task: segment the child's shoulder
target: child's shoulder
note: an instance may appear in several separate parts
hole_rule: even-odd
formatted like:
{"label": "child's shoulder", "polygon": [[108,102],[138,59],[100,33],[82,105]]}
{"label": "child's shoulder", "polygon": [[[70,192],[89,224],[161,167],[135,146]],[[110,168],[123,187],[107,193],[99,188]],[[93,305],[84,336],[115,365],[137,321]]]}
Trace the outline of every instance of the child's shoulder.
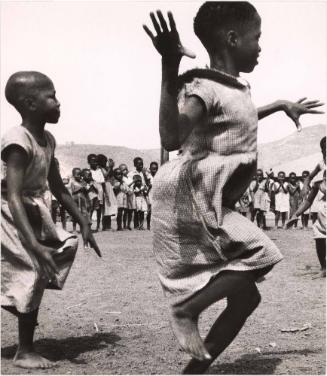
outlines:
{"label": "child's shoulder", "polygon": [[29,156],[33,150],[34,138],[28,130],[22,126],[14,126],[4,133],[1,138],[1,156],[4,161],[4,156],[9,146],[15,145],[19,146],[25,150]]}

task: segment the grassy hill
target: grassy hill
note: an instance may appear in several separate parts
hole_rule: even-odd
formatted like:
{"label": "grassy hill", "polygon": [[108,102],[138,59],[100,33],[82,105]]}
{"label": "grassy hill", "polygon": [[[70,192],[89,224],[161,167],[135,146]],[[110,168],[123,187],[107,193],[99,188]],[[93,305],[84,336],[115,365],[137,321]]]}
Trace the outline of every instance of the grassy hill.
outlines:
{"label": "grassy hill", "polygon": [[[326,129],[324,125],[315,125],[303,129],[302,132],[296,132],[285,138],[272,142],[259,145],[258,149],[259,153],[258,162],[258,166],[266,170],[272,168],[276,171],[283,168],[288,173],[292,170],[298,173],[305,169],[312,169],[319,159],[321,159],[319,143],[321,138],[326,134]],[[145,166],[149,166],[151,161],[160,161],[160,149],[139,150],[120,146],[77,144],[70,144],[68,145],[58,145],[56,151],[56,155],[60,162],[62,176],[66,176],[70,174],[73,167],[88,167],[86,158],[89,153],[102,154],[115,160],[116,167],[121,163],[126,163],[131,170],[133,167],[133,160],[137,155],[143,158]]]}
{"label": "grassy hill", "polygon": [[296,132],[285,138],[273,142],[262,144],[258,146],[258,166],[266,170],[270,168],[276,170],[285,165],[285,170],[295,170],[295,172],[300,172],[305,169],[312,169],[321,158],[320,146],[319,145],[321,138],[326,135],[326,126],[321,124],[304,128],[301,132]]}

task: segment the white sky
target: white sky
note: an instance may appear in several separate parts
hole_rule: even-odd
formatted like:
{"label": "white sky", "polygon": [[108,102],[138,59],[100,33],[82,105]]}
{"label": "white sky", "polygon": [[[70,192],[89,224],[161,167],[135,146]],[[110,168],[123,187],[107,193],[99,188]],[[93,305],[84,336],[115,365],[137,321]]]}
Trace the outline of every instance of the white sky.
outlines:
{"label": "white sky", "polygon": [[[181,71],[197,66],[202,67],[209,62],[205,51],[193,33],[192,26],[194,16],[202,2],[174,1],[157,2],[151,1],[83,1],[52,1],[26,2],[2,1],[1,6],[1,122],[2,132],[21,121],[14,108],[5,101],[4,86],[10,75],[18,70],[38,70],[48,75],[54,81],[62,113],[59,124],[47,126],[60,144],[67,142],[116,145],[121,145],[136,148],[159,148],[158,115],[160,84],[160,58],[142,27],[143,22],[150,25],[148,14],[151,10],[160,9],[173,12],[183,43],[197,53],[197,60],[182,59]],[[262,18],[261,54],[258,65],[253,73],[243,76],[251,83],[253,100],[258,106],[280,99],[296,100],[304,96],[326,102],[327,52],[326,17],[327,3],[323,1],[257,1],[253,2]],[[271,141],[289,135],[295,128],[282,112],[260,122],[259,131],[259,142]],[[326,122],[326,115],[306,116],[302,118],[303,127]]]}

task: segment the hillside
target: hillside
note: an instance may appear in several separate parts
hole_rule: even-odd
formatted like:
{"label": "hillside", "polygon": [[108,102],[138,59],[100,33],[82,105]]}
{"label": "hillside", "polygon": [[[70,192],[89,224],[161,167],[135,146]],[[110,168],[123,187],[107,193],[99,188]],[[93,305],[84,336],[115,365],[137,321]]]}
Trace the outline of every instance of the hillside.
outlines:
{"label": "hillside", "polygon": [[304,128],[301,132],[296,132],[285,138],[273,142],[262,144],[258,146],[258,166],[266,170],[272,168],[275,170],[285,168],[286,172],[293,170],[298,173],[305,169],[312,169],[321,158],[320,148],[319,143],[321,139],[326,133],[326,126],[321,124]]}
{"label": "hillside", "polygon": [[[259,153],[258,162],[258,166],[266,170],[272,167],[275,171],[283,169],[286,172],[294,171],[299,173],[304,169],[312,169],[320,158],[320,149],[319,144],[321,137],[326,134],[326,129],[324,125],[315,125],[303,129],[302,132],[295,132],[291,135],[283,139],[268,143],[262,144],[258,146]],[[149,166],[151,161],[160,161],[160,149],[137,150],[121,146],[77,144],[71,144],[69,145],[58,145],[56,155],[60,162],[61,168],[62,176],[66,176],[70,174],[73,167],[77,166],[82,167],[88,167],[86,158],[89,153],[103,154],[114,159],[117,167],[121,163],[126,163],[131,170],[133,167],[133,160],[137,155],[143,158],[145,166]]]}
{"label": "hillside", "polygon": [[119,164],[126,163],[129,169],[133,169],[133,159],[138,156],[144,159],[144,166],[149,166],[150,162],[155,161],[160,162],[160,149],[154,149],[142,150],[132,149],[121,146],[99,145],[77,144],[71,145],[58,145],[56,149],[56,156],[60,163],[62,177],[70,175],[73,167],[82,167],[80,168],[88,167],[87,160],[87,155],[92,153],[99,154],[103,154],[115,161],[117,168]]}

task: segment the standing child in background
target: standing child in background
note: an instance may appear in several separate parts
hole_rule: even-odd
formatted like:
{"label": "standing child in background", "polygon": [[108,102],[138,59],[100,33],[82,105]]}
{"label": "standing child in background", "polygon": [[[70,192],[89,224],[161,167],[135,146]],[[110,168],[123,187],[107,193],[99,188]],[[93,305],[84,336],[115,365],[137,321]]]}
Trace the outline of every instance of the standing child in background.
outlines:
{"label": "standing child in background", "polygon": [[[86,187],[86,183],[82,179],[82,172],[80,168],[75,167],[72,171],[72,176],[69,183],[69,188],[71,192],[74,201],[77,206],[82,214],[85,218],[88,223],[90,223],[89,214],[88,216],[89,211],[87,194]],[[73,232],[76,232],[76,224],[77,224],[76,220],[72,219],[73,228]]]}
{"label": "standing child in background", "polygon": [[285,172],[279,171],[277,177],[277,182],[274,183],[275,201],[275,228],[278,229],[278,223],[281,216],[282,223],[282,228],[285,228],[285,222],[287,218],[287,215],[289,211],[289,199],[288,184],[285,180]]}
{"label": "standing child in background", "polygon": [[253,205],[252,222],[256,218],[258,228],[266,229],[266,222],[265,213],[269,208],[268,201],[269,201],[268,197],[268,193],[269,187],[268,188],[269,180],[264,178],[262,169],[257,169],[256,174],[256,179],[252,181],[249,187],[250,192]]}
{"label": "standing child in background", "polygon": [[78,243],[77,237],[55,226],[45,200],[45,193],[48,183],[51,191],[58,201],[80,225],[85,247],[89,242],[100,257],[100,252],[84,217],[79,211],[62,181],[54,156],[56,142],[52,134],[45,130],[46,123],[57,123],[60,116],[60,105],[57,99],[52,81],[42,73],[30,71],[14,73],[8,80],[5,90],[6,100],[15,107],[22,117],[22,124],[12,128],[2,136],[1,157],[6,166],[6,176],[2,179],[1,216],[1,307],[18,317],[18,346],[14,359],[14,364],[19,367],[28,368],[49,368],[54,364],[36,352],[34,346],[34,332],[38,322],[38,313],[45,288],[62,289],[75,257]]}
{"label": "standing child in background", "polygon": [[117,231],[122,231],[123,229],[122,224],[124,211],[127,205],[127,200],[126,193],[128,189],[128,188],[124,182],[122,172],[119,168],[115,168],[113,172],[115,180],[113,188],[114,192],[116,196],[117,206]]}
{"label": "standing child in background", "polygon": [[[300,183],[297,179],[296,173],[292,172],[289,175],[288,187],[289,197],[289,210],[290,208],[289,217],[291,218],[297,210],[299,207],[301,199],[301,190]],[[297,228],[297,220],[294,224],[294,227]]]}
{"label": "standing child in background", "polygon": [[[307,179],[310,173],[306,170],[304,170],[301,175],[300,188],[300,200],[299,204],[301,205],[304,201],[305,202],[311,189],[310,183],[306,183],[306,179]],[[303,230],[308,228],[309,217],[310,215],[310,208],[306,209],[301,215],[301,220]]]}
{"label": "standing child in background", "polygon": [[[89,204],[89,208],[90,228],[92,225],[92,218],[94,211],[98,211],[100,206],[99,205],[98,184],[97,184],[93,181],[92,174],[90,170],[91,169],[83,169],[82,171],[82,175],[83,179],[86,184],[85,187]],[[99,221],[97,221],[97,226],[95,231],[97,232],[98,231]]]}
{"label": "standing child in background", "polygon": [[[255,282],[283,258],[278,249],[266,235],[251,222],[232,209],[249,185],[256,168],[257,150],[257,120],[282,109],[300,127],[299,116],[304,113],[312,112],[311,108],[321,105],[317,102],[300,102],[281,101],[256,109],[252,103],[248,83],[239,77],[240,72],[251,72],[255,67],[260,50],[258,42],[261,32],[261,20],[255,8],[247,2],[207,2],[201,6],[194,20],[194,30],[209,53],[211,69],[195,69],[177,77],[181,58],[185,55],[195,57],[182,46],[172,14],[168,12],[169,26],[160,11],[150,14],[156,36],[145,25],[144,28],[162,58],[162,78],[159,128],[162,146],[169,151],[182,149],[180,157],[162,165],[156,176],[153,187],[152,219],[154,252],[158,261],[160,282],[170,303],[170,319],[173,330],[180,344],[193,358],[185,369],[184,373],[203,373],[220,353],[232,342],[260,301],[260,295]],[[201,338],[198,329],[199,315],[207,308],[223,298],[227,298],[227,307],[212,326],[204,343]]]}
{"label": "standing child in background", "polygon": [[[98,198],[96,205],[96,207],[93,207],[92,212],[95,210],[96,212],[96,219],[97,221],[96,232],[100,230],[100,226],[103,209],[104,201],[104,195],[103,186],[105,181],[104,178],[101,168],[99,168],[98,163],[97,156],[94,154],[90,154],[87,158],[90,168],[90,170],[94,184],[97,190]],[[92,221],[92,216],[91,219]]]}
{"label": "standing child in background", "polygon": [[[304,190],[307,195],[309,194],[310,190],[310,184],[313,179],[320,173],[324,173],[326,169],[326,165],[325,160],[321,160],[309,174],[307,178],[304,181]],[[318,213],[320,208],[319,197],[320,194],[318,193],[310,208],[310,214],[313,225],[315,223],[318,217]]]}
{"label": "standing child in background", "polygon": [[128,176],[128,168],[126,164],[120,164],[119,167],[122,173],[123,177],[123,181],[127,187],[126,198],[126,207],[124,211],[123,218],[123,228],[125,229],[132,230],[131,226],[133,214],[136,205],[135,202],[135,196],[134,194],[132,184],[133,186],[133,179]]}
{"label": "standing child in background", "polygon": [[103,210],[102,215],[102,229],[103,231],[111,229],[111,217],[117,214],[117,204],[115,195],[113,189],[113,179],[114,181],[113,172],[114,162],[112,159],[108,159],[104,154],[98,154],[97,157],[98,165],[101,170],[104,177],[104,181],[106,181],[102,184],[104,195],[104,205],[102,206]]}
{"label": "standing child in background", "polygon": [[[317,221],[314,223],[313,228],[314,237],[316,245],[316,250],[319,261],[321,267],[321,271],[320,276],[324,278],[326,277],[326,208],[326,168],[323,172],[323,179],[319,181],[314,182],[311,190],[307,198],[293,215],[287,223],[287,227],[289,228],[296,222],[298,217],[310,207],[314,201],[317,196],[318,210]],[[321,152],[322,151],[324,166],[326,162],[326,137],[323,137],[320,142]]]}
{"label": "standing child in background", "polygon": [[144,221],[145,213],[147,210],[147,203],[146,199],[147,189],[146,185],[143,184],[142,179],[140,175],[134,175],[134,191],[136,203],[136,213],[138,217],[138,218],[137,222],[139,226],[138,229],[140,230],[144,230]]}
{"label": "standing child in background", "polygon": [[148,205],[146,221],[147,219],[147,229],[150,230],[151,228],[151,219],[152,199],[152,190],[153,180],[158,170],[158,166],[159,167],[157,162],[151,162],[150,164],[149,171],[150,169],[150,174],[148,174],[148,186],[147,203]]}

